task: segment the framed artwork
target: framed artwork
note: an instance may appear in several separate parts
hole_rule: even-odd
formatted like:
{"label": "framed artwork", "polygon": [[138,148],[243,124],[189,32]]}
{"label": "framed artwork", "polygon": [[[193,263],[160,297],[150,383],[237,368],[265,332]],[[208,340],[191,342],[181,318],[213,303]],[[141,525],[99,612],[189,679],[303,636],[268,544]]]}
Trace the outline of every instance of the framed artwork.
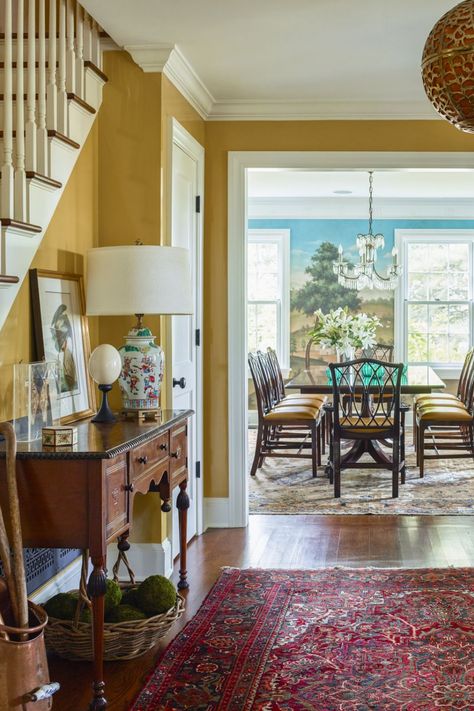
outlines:
{"label": "framed artwork", "polygon": [[73,274],[63,274],[51,271],[30,269],[30,286],[32,303],[34,335],[37,359],[58,362],[58,392],[61,420],[62,424],[90,416],[95,412],[95,398],[87,368],[90,352],[89,336],[85,311],[85,303],[82,276]]}

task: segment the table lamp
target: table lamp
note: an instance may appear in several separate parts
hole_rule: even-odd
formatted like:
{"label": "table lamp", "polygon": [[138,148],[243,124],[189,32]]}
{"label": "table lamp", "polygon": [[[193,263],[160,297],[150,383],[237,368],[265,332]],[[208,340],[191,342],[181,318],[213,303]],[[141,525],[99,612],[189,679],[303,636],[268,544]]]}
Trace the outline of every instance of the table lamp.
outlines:
{"label": "table lamp", "polygon": [[138,321],[125,338],[125,343],[118,349],[121,356],[122,368],[118,380],[122,394],[124,414],[133,414],[139,421],[150,417],[157,419],[160,414],[160,396],[164,365],[164,354],[162,348],[155,343],[155,337],[143,323],[144,314],[168,315],[192,314],[193,310],[192,285],[189,250],[178,247],[137,245],[105,247],[89,250],[87,256],[87,283],[86,310],[88,315],[136,315]]}

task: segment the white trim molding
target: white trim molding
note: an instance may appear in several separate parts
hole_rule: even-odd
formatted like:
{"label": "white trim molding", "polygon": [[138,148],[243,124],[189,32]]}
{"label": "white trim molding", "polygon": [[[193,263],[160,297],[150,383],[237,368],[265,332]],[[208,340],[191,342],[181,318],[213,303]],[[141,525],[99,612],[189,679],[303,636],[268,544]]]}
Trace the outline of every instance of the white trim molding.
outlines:
{"label": "white trim molding", "polygon": [[212,528],[226,528],[230,526],[229,517],[229,498],[209,497],[204,498],[204,507],[205,529]]}
{"label": "white trim molding", "polygon": [[228,350],[229,490],[229,526],[245,526],[248,522],[247,411],[247,369],[246,278],[246,234],[248,222],[247,174],[250,168],[304,169],[315,170],[376,170],[380,169],[407,170],[473,170],[472,152],[302,152],[250,152],[229,152],[228,159]]}
{"label": "white trim molding", "polygon": [[[167,537],[162,543],[138,543],[132,542],[127,555],[130,565],[135,574],[136,581],[141,581],[151,575],[159,574],[169,578],[173,571],[173,566],[171,542]],[[116,543],[108,545],[108,550],[107,557],[109,561],[115,561],[117,554]],[[128,573],[123,566],[119,572],[119,580],[124,581],[129,580]]]}
{"label": "white trim molding", "polygon": [[200,115],[204,119],[208,119],[215,101],[213,97],[178,47],[179,46],[158,43],[150,44],[126,45],[124,48],[145,73],[159,72],[164,73],[167,77]]}

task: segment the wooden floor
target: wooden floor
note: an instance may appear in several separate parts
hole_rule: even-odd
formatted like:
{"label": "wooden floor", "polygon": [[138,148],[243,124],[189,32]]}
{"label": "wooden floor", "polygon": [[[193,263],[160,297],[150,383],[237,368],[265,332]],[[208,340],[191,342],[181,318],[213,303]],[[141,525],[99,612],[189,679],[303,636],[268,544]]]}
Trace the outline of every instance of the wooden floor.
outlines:
{"label": "wooden floor", "polygon": [[[191,587],[187,593],[186,612],[172,632],[176,634],[195,613],[217,577],[222,566],[281,568],[315,568],[331,566],[421,567],[474,566],[474,518],[467,516],[382,516],[252,515],[248,529],[212,529],[190,544],[188,558],[188,574]],[[169,636],[156,649],[132,662],[106,663],[106,694],[110,711],[126,711],[139,690],[159,654],[170,640]],[[61,683],[61,690],[55,697],[53,711],[86,711],[90,697],[91,665],[50,659],[50,678]]]}

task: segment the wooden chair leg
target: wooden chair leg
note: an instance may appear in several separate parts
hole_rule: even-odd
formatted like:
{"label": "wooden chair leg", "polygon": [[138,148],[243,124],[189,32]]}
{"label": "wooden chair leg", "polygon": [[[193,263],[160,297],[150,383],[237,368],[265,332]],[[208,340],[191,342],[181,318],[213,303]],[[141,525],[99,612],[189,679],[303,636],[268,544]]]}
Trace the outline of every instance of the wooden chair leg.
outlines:
{"label": "wooden chair leg", "polygon": [[417,451],[417,431],[416,410],[416,402],[414,399],[413,406],[413,443],[415,450],[416,453]]}
{"label": "wooden chair leg", "polygon": [[263,431],[263,427],[259,423],[257,431],[257,435],[255,447],[255,452],[253,461],[250,473],[251,476],[255,476],[257,469],[259,466],[259,462],[261,458],[261,450]]}
{"label": "wooden chair leg", "polygon": [[321,458],[322,448],[322,424],[320,420],[319,422],[316,429],[317,433],[317,462],[318,466],[321,466],[322,462]]}
{"label": "wooden chair leg", "polygon": [[399,492],[399,480],[400,458],[400,452],[401,444],[400,440],[394,437],[392,445],[392,498],[398,498]]}
{"label": "wooden chair leg", "polygon": [[315,420],[311,425],[311,440],[312,462],[312,476],[313,478],[317,477],[318,453],[318,439],[317,424]]}
{"label": "wooden chair leg", "polygon": [[405,443],[406,430],[405,419],[405,414],[402,412],[401,436],[400,441],[400,452],[402,468],[401,469],[401,485],[405,484],[406,478],[406,466]]}
{"label": "wooden chair leg", "polygon": [[325,423],[326,418],[324,414],[323,413],[320,423],[320,431],[321,435],[320,442],[320,450],[322,455],[325,455],[326,451],[326,435],[325,437],[326,429],[326,421]]}
{"label": "wooden chair leg", "polygon": [[418,428],[418,445],[419,453],[418,451],[419,459],[419,477],[422,478],[424,477],[424,449],[425,429],[424,425],[421,421]]}
{"label": "wooden chair leg", "polygon": [[334,498],[340,498],[341,492],[341,468],[340,470],[341,462],[341,454],[340,439],[333,441],[333,467],[334,489]]}

